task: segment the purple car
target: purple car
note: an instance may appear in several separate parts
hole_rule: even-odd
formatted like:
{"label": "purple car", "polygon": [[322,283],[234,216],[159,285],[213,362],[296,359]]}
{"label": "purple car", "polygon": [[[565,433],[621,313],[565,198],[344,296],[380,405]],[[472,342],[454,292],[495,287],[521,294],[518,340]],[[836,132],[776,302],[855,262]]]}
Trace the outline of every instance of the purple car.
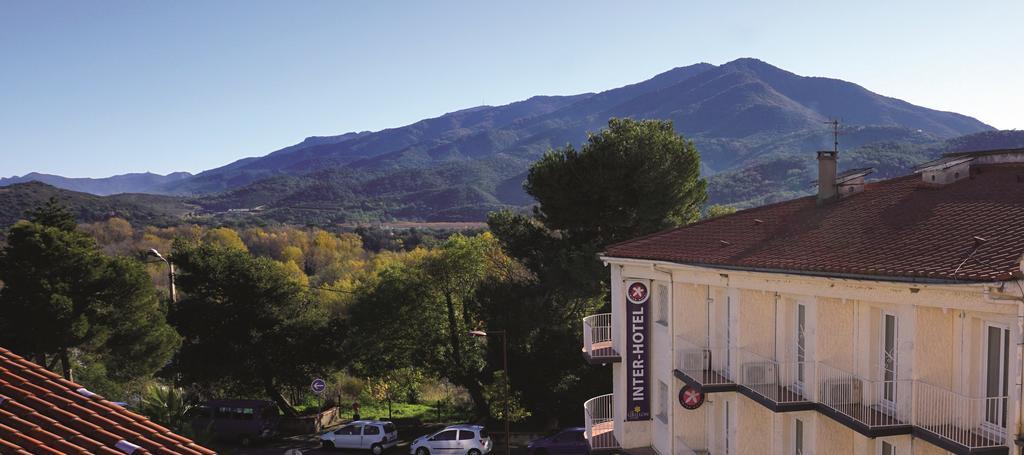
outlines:
{"label": "purple car", "polygon": [[585,429],[581,427],[573,427],[559,430],[548,436],[534,440],[528,443],[527,447],[529,455],[585,455],[589,454],[589,445],[585,438]]}

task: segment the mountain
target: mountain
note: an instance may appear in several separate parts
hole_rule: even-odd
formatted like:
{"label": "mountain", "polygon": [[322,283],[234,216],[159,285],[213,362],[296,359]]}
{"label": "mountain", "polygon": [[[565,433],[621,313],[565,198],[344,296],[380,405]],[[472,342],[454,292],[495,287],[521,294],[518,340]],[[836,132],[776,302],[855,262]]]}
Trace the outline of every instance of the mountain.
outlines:
{"label": "mountain", "polygon": [[54,197],[67,206],[80,222],[91,222],[104,220],[115,216],[123,218],[137,226],[164,226],[176,224],[199,207],[189,204],[181,198],[148,194],[122,194],[107,196],[101,196],[62,189],[36,181],[32,181],[0,187],[0,235],[6,232],[6,227],[23,218],[26,211],[43,205],[49,198]]}
{"label": "mountain", "polygon": [[[744,170],[775,175],[782,170],[801,175],[812,151],[833,146],[826,120],[842,118],[841,146],[845,150],[885,143],[920,147],[935,146],[953,138],[994,129],[969,116],[930,109],[874,93],[853,83],[835,79],[800,76],[755,59],[744,58],[718,66],[704,63],[672,69],[645,81],[597,93],[562,96],[539,96],[502,106],[477,106],[396,128],[312,138],[261,157],[250,157],[185,178],[160,184],[150,192],[184,196],[210,214],[259,212],[260,219],[308,223],[329,223],[402,219],[423,220],[480,220],[489,209],[524,206],[532,203],[520,188],[530,164],[550,149],[584,143],[588,134],[604,128],[611,117],[672,120],[677,131],[694,141],[702,155],[703,174],[711,179],[713,201],[750,204],[772,193],[795,191],[791,185],[757,187],[730,185],[726,178],[745,178]],[[897,168],[905,169],[904,149],[879,156]]]}
{"label": "mountain", "polygon": [[158,192],[161,186],[184,180],[193,176],[187,172],[177,172],[166,175],[162,175],[151,173],[132,173],[102,178],[71,178],[48,174],[37,173],[33,172],[19,177],[0,178],[0,187],[34,181],[45,183],[60,188],[97,195],[108,195],[122,193],[143,193]]}

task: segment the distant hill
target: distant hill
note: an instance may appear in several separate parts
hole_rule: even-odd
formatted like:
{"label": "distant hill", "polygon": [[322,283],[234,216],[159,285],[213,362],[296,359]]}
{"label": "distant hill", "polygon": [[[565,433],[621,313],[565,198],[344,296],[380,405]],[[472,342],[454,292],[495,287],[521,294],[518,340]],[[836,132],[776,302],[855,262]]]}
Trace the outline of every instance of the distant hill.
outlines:
{"label": "distant hill", "polygon": [[178,172],[165,175],[150,173],[134,173],[119,175],[103,178],[71,178],[48,174],[37,173],[33,172],[19,177],[0,178],[0,187],[35,181],[44,183],[60,188],[99,195],[108,195],[122,193],[159,193],[162,186],[190,178],[192,174],[185,172]]}
{"label": "distant hill", "polygon": [[520,187],[530,164],[550,149],[585,142],[588,133],[602,129],[611,117],[672,120],[678,132],[695,142],[702,157],[703,173],[712,179],[712,200],[747,204],[796,190],[794,185],[766,186],[731,184],[726,180],[783,172],[802,175],[814,150],[831,147],[831,137],[824,122],[834,117],[843,119],[842,149],[849,150],[874,144],[901,144],[892,153],[877,155],[884,165],[902,169],[918,152],[908,152],[962,136],[993,131],[992,127],[965,115],[925,108],[868,91],[859,85],[841,80],[797,75],[749,57],[717,66],[703,63],[672,69],[647,80],[602,92],[563,96],[539,96],[502,106],[478,106],[396,128],[312,138],[261,157],[247,158],[182,179],[165,182],[148,192],[182,195],[211,214],[259,212],[261,218],[290,222],[319,223],[405,219],[414,220],[480,220],[487,211],[505,207],[522,207],[532,202]]}
{"label": "distant hill", "polygon": [[100,196],[61,189],[36,181],[0,187],[0,232],[18,220],[23,218],[27,210],[41,206],[51,197],[55,197],[70,208],[80,222],[89,222],[105,220],[115,216],[126,219],[136,226],[154,225],[165,226],[179,223],[184,216],[198,207],[186,203],[182,198],[145,194],[122,194],[110,196]]}

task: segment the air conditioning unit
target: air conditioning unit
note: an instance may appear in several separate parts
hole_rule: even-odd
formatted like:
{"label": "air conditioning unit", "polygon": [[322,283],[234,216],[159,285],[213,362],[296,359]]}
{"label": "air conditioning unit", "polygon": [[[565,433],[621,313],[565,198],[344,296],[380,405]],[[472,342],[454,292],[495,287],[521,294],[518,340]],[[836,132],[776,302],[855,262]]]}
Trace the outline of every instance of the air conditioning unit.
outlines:
{"label": "air conditioning unit", "polygon": [[775,364],[770,362],[752,362],[743,364],[742,370],[743,370],[744,385],[754,385],[752,386],[762,385],[777,384],[778,380]]}
{"label": "air conditioning unit", "polygon": [[863,399],[863,384],[861,380],[857,378],[844,378],[838,381],[828,381],[826,390],[828,403],[835,404],[861,404]]}
{"label": "air conditioning unit", "polygon": [[683,371],[707,371],[711,369],[711,351],[704,349],[706,350],[690,351],[686,351],[682,353],[682,363],[681,367]]}

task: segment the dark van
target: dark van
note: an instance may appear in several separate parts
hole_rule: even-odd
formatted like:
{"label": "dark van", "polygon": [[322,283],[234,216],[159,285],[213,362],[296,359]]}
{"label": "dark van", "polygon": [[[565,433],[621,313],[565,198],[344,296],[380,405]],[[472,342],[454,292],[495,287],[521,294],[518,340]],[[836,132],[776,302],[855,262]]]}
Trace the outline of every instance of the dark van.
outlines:
{"label": "dark van", "polygon": [[193,409],[191,423],[193,430],[200,434],[208,434],[218,440],[239,442],[246,447],[256,441],[268,440],[276,436],[280,415],[276,405],[273,401],[232,399],[210,400],[205,404]]}

